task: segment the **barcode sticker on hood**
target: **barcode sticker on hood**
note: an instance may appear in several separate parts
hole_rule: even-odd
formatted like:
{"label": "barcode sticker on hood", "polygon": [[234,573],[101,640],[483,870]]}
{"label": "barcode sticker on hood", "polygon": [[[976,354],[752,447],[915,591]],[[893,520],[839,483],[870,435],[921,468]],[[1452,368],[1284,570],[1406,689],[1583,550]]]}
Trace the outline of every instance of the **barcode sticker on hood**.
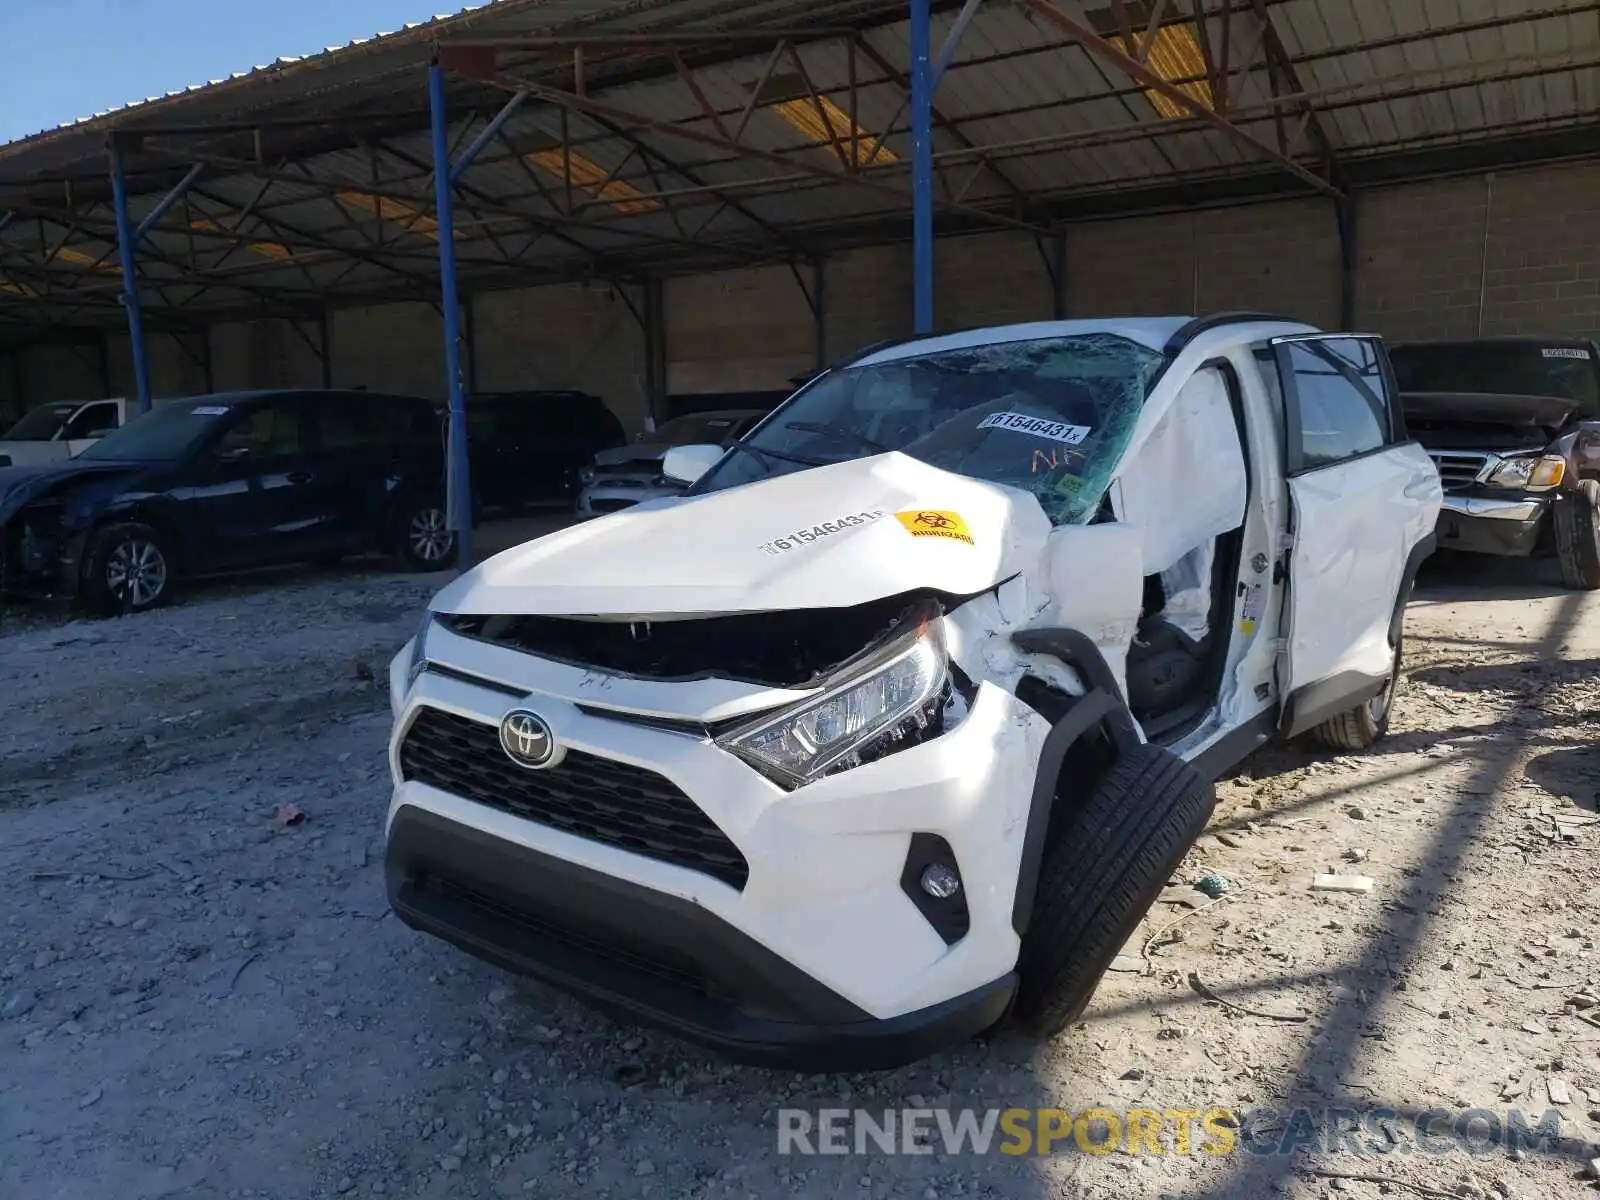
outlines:
{"label": "barcode sticker on hood", "polygon": [[1587,349],[1575,347],[1542,348],[1542,357],[1549,359],[1565,359],[1590,360],[1591,354]]}
{"label": "barcode sticker on hood", "polygon": [[978,429],[996,428],[1026,433],[1045,439],[1073,445],[1081,444],[1092,431],[1089,427],[1069,424],[1014,412],[991,413],[979,423]]}

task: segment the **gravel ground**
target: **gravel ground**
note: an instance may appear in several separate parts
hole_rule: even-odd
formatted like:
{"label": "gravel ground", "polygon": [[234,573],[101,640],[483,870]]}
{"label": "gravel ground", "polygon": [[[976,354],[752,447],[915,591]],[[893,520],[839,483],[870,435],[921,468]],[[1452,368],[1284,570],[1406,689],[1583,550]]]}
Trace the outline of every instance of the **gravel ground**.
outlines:
{"label": "gravel ground", "polygon": [[[884,1076],[811,1077],[734,1067],[663,1035],[620,1025],[403,928],[387,913],[380,870],[381,822],[387,799],[385,665],[441,582],[356,566],[202,587],[165,611],[105,623],[7,615],[0,637],[0,1197],[11,1200],[195,1197],[1224,1197],[1352,1195],[1573,1196],[1600,1131],[1600,1026],[1583,1018],[1600,986],[1592,932],[1600,895],[1596,809],[1600,599],[1563,592],[1542,573],[1435,569],[1408,619],[1407,676],[1391,738],[1373,753],[1337,757],[1295,747],[1265,751],[1222,786],[1215,821],[1099,995],[1082,1025],[1044,1046],[1008,1033]],[[1289,1156],[1179,1154],[929,1155],[797,1157],[777,1153],[778,1108],[1284,1108],[1297,1103],[1372,1111],[1559,1109],[1564,1141],[1523,1156],[1306,1151]],[[1334,870],[1371,877],[1370,894],[1312,892],[1311,875]],[[1233,887],[1210,907],[1190,883],[1214,872]],[[284,804],[305,815],[281,825]]]}

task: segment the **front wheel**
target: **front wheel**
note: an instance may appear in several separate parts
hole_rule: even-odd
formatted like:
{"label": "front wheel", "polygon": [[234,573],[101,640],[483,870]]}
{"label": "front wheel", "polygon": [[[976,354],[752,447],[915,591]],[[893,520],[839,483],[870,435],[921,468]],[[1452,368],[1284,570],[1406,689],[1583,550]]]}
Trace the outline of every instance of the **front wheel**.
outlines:
{"label": "front wheel", "polygon": [[1142,743],[1126,752],[1105,774],[1082,805],[1057,829],[1051,829],[1041,868],[1033,912],[1018,958],[1020,981],[1014,1012],[1023,1025],[1042,1036],[1052,1036],[1082,1015],[1107,968],[1134,931],[1208,821],[1214,805],[1214,791],[1192,766],[1166,750]]}
{"label": "front wheel", "polygon": [[456,563],[458,551],[457,538],[449,529],[443,504],[431,499],[402,504],[396,524],[396,539],[399,556],[411,569],[428,572],[448,569]]}
{"label": "front wheel", "polygon": [[141,523],[120,523],[103,527],[92,534],[85,554],[84,597],[89,609],[103,615],[118,615],[142,612],[156,607],[168,600],[173,580],[172,556],[162,534],[151,526]]}
{"label": "front wheel", "polygon": [[1553,516],[1554,528],[1563,584],[1570,588],[1585,590],[1600,590],[1600,482],[1582,479],[1572,493],[1557,499]]}

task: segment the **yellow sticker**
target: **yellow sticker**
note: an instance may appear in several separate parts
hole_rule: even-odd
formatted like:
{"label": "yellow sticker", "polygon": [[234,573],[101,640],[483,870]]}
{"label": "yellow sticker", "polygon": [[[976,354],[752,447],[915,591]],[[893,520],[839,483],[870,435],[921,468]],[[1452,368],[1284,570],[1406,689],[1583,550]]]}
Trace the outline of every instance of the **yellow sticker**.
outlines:
{"label": "yellow sticker", "polygon": [[915,537],[934,537],[954,539],[971,544],[976,544],[966,524],[959,514],[945,510],[914,510],[896,513],[896,519]]}

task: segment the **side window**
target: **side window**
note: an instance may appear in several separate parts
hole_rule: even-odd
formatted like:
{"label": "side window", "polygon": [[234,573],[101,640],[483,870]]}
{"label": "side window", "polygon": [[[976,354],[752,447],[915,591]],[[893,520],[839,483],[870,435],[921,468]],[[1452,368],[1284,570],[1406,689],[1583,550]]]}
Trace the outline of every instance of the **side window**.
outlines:
{"label": "side window", "polygon": [[117,404],[108,402],[90,405],[79,412],[69,423],[64,435],[67,440],[78,439],[99,438],[117,428]]}
{"label": "side window", "polygon": [[1289,400],[1287,424],[1291,470],[1308,470],[1336,463],[1381,449],[1393,441],[1388,400],[1388,385],[1377,342],[1373,339],[1330,337],[1279,342],[1276,347],[1281,387]]}
{"label": "side window", "polygon": [[381,414],[373,403],[363,398],[329,399],[319,406],[317,414],[320,449],[332,450],[356,447],[371,447],[384,441],[379,423]]}
{"label": "side window", "polygon": [[218,455],[226,457],[237,456],[241,451],[253,458],[278,457],[302,453],[306,445],[303,410],[297,405],[279,400],[256,408],[241,418],[223,435],[218,444]]}

